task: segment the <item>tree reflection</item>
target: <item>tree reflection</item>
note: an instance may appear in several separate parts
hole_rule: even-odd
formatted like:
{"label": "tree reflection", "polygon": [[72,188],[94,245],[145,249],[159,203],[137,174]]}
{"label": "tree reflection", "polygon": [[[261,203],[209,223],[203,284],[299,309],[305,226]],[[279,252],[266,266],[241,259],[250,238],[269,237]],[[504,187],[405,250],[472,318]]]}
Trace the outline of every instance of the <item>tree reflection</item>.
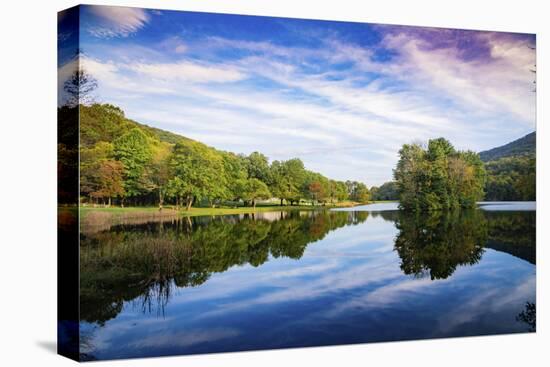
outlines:
{"label": "tree reflection", "polygon": [[81,272],[81,320],[103,324],[121,311],[124,301],[132,301],[145,312],[155,312],[162,316],[171,294],[171,286],[190,287],[201,285],[214,273],[224,272],[232,266],[249,264],[257,267],[272,258],[286,257],[299,260],[309,244],[322,239],[330,230],[363,222],[369,217],[367,212],[286,212],[277,218],[263,219],[257,216],[238,216],[183,218],[168,222],[131,226],[118,226],[106,231],[82,236],[80,260]]}
{"label": "tree reflection", "polygon": [[492,212],[488,211],[484,213],[487,219],[488,223],[489,238],[486,247],[491,248],[498,251],[505,252],[536,265],[536,211],[522,212]]}
{"label": "tree reflection", "polygon": [[203,284],[215,273],[223,272],[234,266],[250,265],[256,267],[276,258],[300,259],[308,246],[324,238],[329,231],[348,225],[358,225],[371,216],[395,223],[398,233],[393,246],[401,260],[400,267],[405,274],[434,279],[445,279],[452,275],[459,265],[474,265],[481,259],[485,246],[535,263],[535,213],[489,212],[478,210],[463,210],[452,212],[440,212],[429,214],[414,214],[391,211],[375,213],[361,212],[287,212],[234,216],[182,218],[161,222],[138,225],[121,225],[102,232],[81,234],[80,261],[81,276],[80,281],[80,319],[101,325],[120,314],[125,302],[132,301],[131,304],[145,312],[155,312],[161,317],[175,287],[194,287]]}
{"label": "tree reflection", "polygon": [[527,324],[529,333],[530,332],[535,332],[536,330],[536,303],[526,302],[525,307],[525,308],[522,312],[517,315],[516,319],[518,322],[522,322],[526,324]]}
{"label": "tree reflection", "polygon": [[432,279],[444,279],[452,275],[458,265],[471,265],[476,263],[480,260],[483,253],[483,247],[487,240],[487,220],[479,210],[460,210],[449,212],[436,212],[428,214],[419,214],[399,213],[396,220],[396,226],[399,231],[395,241],[395,248],[401,259],[401,268],[405,274],[410,274],[421,277],[428,276]]}

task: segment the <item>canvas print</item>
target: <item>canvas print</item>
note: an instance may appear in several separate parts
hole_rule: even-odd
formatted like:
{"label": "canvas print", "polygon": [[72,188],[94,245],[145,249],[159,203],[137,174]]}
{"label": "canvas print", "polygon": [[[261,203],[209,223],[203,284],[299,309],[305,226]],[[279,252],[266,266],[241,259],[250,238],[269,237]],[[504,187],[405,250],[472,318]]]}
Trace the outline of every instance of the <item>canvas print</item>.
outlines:
{"label": "canvas print", "polygon": [[59,201],[59,353],[81,361],[273,349],[536,332],[536,37],[528,34],[102,6],[78,6],[59,13],[58,51]]}

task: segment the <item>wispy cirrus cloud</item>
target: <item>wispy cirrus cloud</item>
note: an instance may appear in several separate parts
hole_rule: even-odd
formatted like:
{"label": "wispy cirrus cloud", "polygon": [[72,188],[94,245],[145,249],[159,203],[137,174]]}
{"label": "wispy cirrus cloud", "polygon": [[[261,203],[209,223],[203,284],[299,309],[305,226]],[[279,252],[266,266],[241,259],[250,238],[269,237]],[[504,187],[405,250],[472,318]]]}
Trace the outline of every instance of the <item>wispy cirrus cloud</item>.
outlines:
{"label": "wispy cirrus cloud", "polygon": [[124,7],[96,6],[85,7],[90,16],[86,18],[86,29],[88,33],[96,37],[104,38],[127,37],[145,26],[151,18],[145,9]]}
{"label": "wispy cirrus cloud", "polygon": [[185,82],[192,83],[207,83],[211,82],[222,83],[233,82],[241,80],[245,78],[245,73],[230,67],[219,67],[211,65],[187,61],[181,61],[174,63],[133,63],[124,66],[139,75],[145,76],[153,80]]}
{"label": "wispy cirrus cloud", "polygon": [[428,32],[400,32],[388,34],[384,39],[388,46],[400,52],[397,62],[392,65],[392,71],[397,76],[420,86],[425,86],[445,95],[464,108],[474,109],[483,114],[511,113],[520,122],[534,127],[535,116],[532,69],[536,63],[532,40],[508,34],[485,32],[432,30]]}
{"label": "wispy cirrus cloud", "polygon": [[[150,34],[145,39],[138,32],[129,43],[113,45],[94,37],[83,44],[90,57],[82,64],[99,79],[99,99],[121,105],[129,116],[145,123],[177,132],[221,149],[245,153],[260,149],[272,159],[302,158],[307,167],[337,179],[357,179],[374,186],[390,179],[401,144],[442,136],[448,137],[459,149],[483,150],[505,143],[531,131],[535,124],[532,68],[535,62],[534,38],[527,35],[391,26],[357,26],[356,33],[370,37],[370,43],[364,44],[359,37],[339,25],[321,22],[305,30],[297,25],[261,34],[279,24],[293,25],[292,19],[270,24],[265,18],[261,27],[252,32],[248,23],[258,19],[244,18],[238,24],[224,23],[218,18],[201,19],[164,11],[147,30]],[[135,30],[149,22],[149,18],[131,17],[135,23],[127,30]],[[307,42],[310,37],[319,37],[315,42]]]}

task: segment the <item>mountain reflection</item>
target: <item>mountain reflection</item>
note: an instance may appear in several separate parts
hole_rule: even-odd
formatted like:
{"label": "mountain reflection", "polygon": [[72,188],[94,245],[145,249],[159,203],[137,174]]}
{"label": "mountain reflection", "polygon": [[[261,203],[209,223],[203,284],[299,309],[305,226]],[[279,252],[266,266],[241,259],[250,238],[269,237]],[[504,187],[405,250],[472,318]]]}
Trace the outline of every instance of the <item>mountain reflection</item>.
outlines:
{"label": "mountain reflection", "polygon": [[250,265],[257,267],[274,258],[300,259],[304,254],[306,247],[324,238],[329,232],[345,226],[359,225],[371,217],[394,223],[397,231],[393,247],[400,259],[400,267],[404,274],[436,280],[450,277],[459,266],[473,265],[481,259],[485,248],[492,248],[535,263],[535,212],[487,212],[480,210],[452,212],[441,212],[428,215],[413,215],[396,211],[377,212],[342,212],[332,211],[310,212],[277,212],[235,216],[183,218],[166,222],[115,226],[109,230],[81,235],[80,259],[81,273],[81,320],[101,325],[120,314],[125,301],[145,312],[162,315],[175,287],[194,287],[205,283],[212,274],[223,272],[234,266]]}

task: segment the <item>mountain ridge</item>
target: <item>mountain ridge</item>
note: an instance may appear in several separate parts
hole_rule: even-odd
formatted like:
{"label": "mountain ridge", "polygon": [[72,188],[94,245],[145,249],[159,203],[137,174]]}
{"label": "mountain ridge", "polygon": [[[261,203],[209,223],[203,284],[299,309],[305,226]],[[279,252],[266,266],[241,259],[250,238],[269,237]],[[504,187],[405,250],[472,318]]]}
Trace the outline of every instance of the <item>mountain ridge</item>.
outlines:
{"label": "mountain ridge", "polygon": [[508,143],[501,146],[480,152],[479,153],[480,157],[482,161],[487,162],[497,160],[501,158],[508,157],[513,157],[526,155],[535,154],[536,150],[536,131],[535,131],[520,138]]}

